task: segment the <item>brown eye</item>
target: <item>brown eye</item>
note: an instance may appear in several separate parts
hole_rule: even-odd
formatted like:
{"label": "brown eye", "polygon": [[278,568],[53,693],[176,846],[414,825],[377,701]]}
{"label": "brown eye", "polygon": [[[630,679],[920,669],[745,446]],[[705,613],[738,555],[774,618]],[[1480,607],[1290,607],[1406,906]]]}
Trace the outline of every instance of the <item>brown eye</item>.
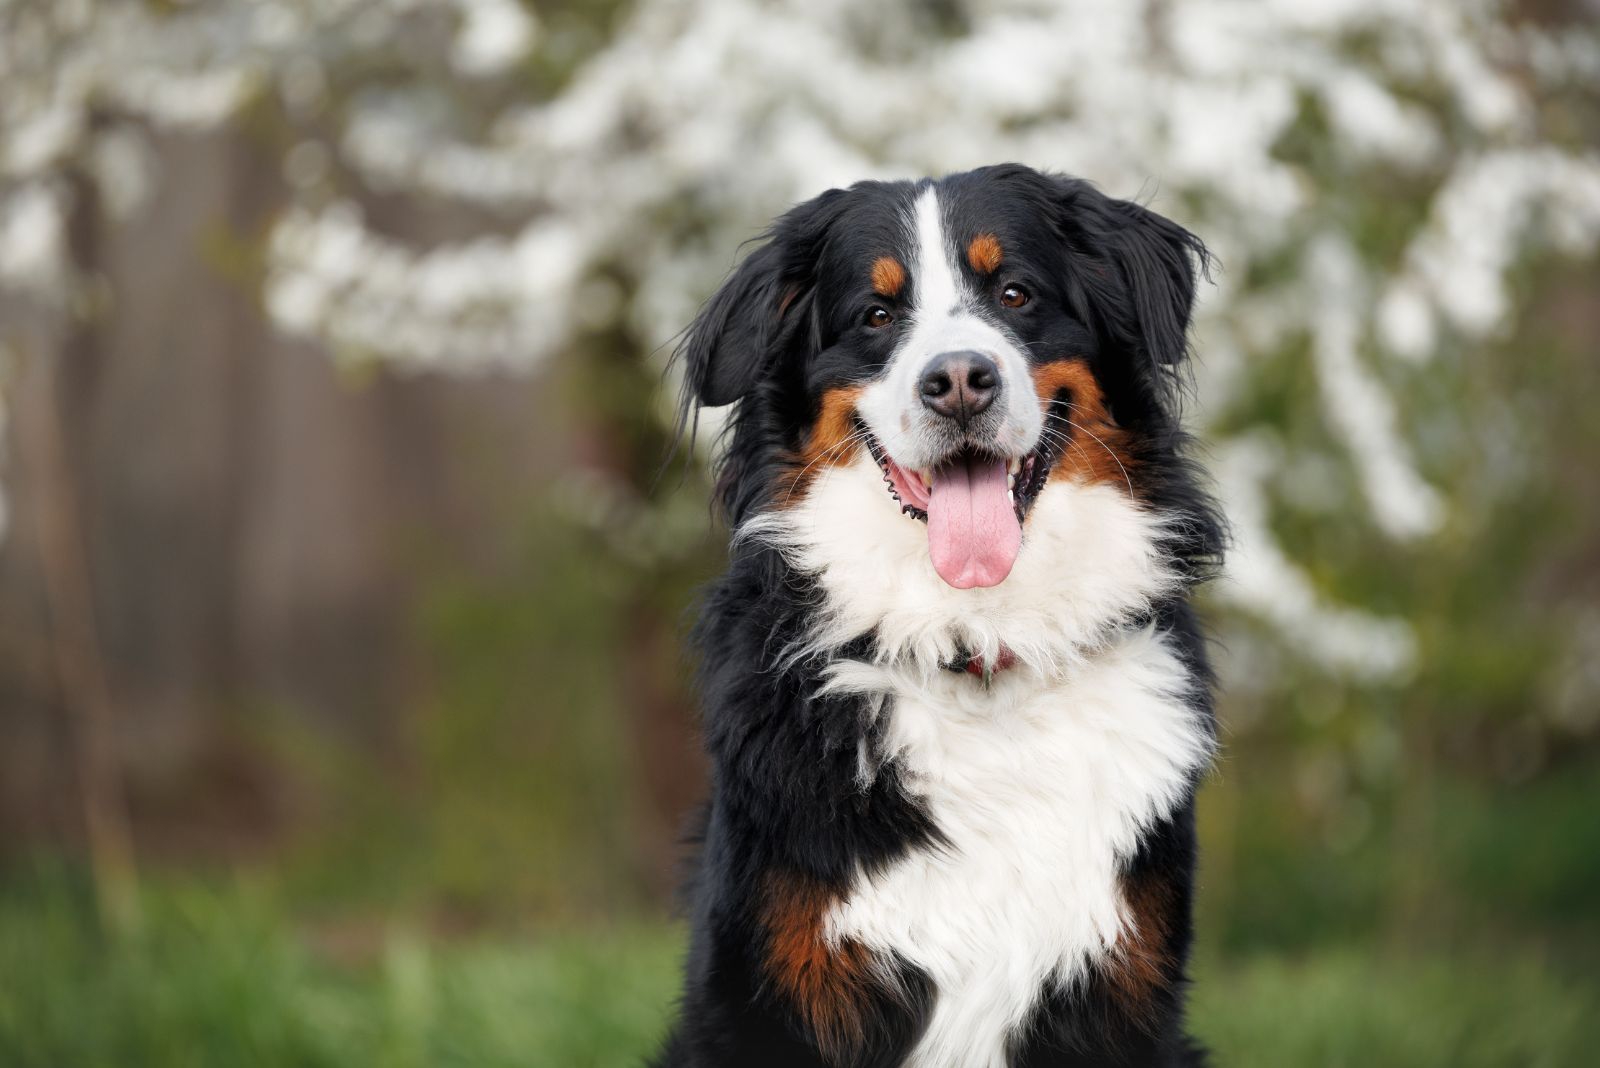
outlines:
{"label": "brown eye", "polygon": [[1026,290],[1015,284],[1009,284],[1002,291],[1000,298],[1001,303],[1008,308],[1019,308],[1027,304],[1030,298]]}
{"label": "brown eye", "polygon": [[888,325],[893,321],[893,317],[887,310],[880,306],[872,306],[866,313],[864,323],[871,328],[880,328]]}

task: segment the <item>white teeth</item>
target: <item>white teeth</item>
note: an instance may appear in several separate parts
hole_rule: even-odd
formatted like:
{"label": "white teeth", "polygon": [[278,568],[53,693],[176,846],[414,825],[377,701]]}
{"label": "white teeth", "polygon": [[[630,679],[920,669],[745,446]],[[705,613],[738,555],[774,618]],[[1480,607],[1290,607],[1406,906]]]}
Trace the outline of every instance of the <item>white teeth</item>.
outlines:
{"label": "white teeth", "polygon": [[1021,462],[1020,458],[1012,458],[1008,463],[1008,472],[1014,477],[1020,470],[1021,466]]}
{"label": "white teeth", "polygon": [[934,481],[931,469],[920,469],[915,472],[924,484],[931,487]]}
{"label": "white teeth", "polygon": [[1012,490],[1008,489],[1008,502],[1015,504],[1015,495]]}
{"label": "white teeth", "polygon": [[1007,485],[1008,483],[1008,490],[1011,490],[1015,488],[1016,479],[1016,475],[1014,474],[1008,474]]}

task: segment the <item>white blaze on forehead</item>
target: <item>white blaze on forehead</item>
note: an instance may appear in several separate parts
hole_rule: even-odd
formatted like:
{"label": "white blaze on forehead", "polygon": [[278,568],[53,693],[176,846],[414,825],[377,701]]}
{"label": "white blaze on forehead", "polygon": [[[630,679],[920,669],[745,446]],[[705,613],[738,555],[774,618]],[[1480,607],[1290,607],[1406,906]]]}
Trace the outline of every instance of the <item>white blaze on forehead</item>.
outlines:
{"label": "white blaze on forehead", "polygon": [[960,309],[963,297],[961,282],[946,239],[941,210],[935,188],[930,186],[914,201],[912,220],[916,244],[916,256],[913,266],[913,280],[915,296],[914,321],[918,326],[930,325]]}

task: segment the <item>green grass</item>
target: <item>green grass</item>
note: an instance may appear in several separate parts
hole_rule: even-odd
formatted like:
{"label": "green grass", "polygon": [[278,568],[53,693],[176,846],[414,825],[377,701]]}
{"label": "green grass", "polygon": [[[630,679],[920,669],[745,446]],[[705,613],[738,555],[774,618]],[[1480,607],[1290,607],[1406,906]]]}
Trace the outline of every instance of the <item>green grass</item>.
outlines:
{"label": "green grass", "polygon": [[670,1005],[681,940],[671,927],[655,924],[568,931],[515,938],[428,939],[408,927],[296,930],[256,890],[185,885],[146,892],[144,921],[138,934],[107,939],[98,931],[80,887],[34,885],[0,894],[0,1064],[10,1068],[235,1068],[363,1066],[382,1068],[537,1066],[584,1068],[631,1064],[658,1039]]}
{"label": "green grass", "polygon": [[1600,988],[1561,976],[1531,955],[1492,958],[1471,953],[1429,960],[1397,959],[1349,950],[1331,950],[1291,961],[1267,958],[1198,967],[1193,1000],[1194,1029],[1213,1048],[1221,1068],[1285,1068],[1290,1065],[1323,1068],[1512,1068],[1576,1068],[1591,1064],[1600,1035]]}
{"label": "green grass", "polygon": [[[83,883],[67,877],[26,877],[7,880],[0,891],[0,1064],[10,1068],[297,1068],[301,1066],[594,1068],[635,1065],[655,1046],[670,1010],[682,944],[678,928],[650,922],[498,936],[426,937],[414,925],[362,922],[295,924],[265,890],[247,883],[207,884],[191,879],[146,889],[144,923],[139,934],[107,938],[98,931]],[[1593,1063],[1585,1053],[1600,1044],[1600,987],[1556,972],[1529,949],[1491,956],[1472,950],[1439,959],[1391,958],[1346,947],[1305,953],[1291,961],[1264,954],[1241,959],[1205,958],[1197,970],[1194,1023],[1224,1068],[1304,1066],[1558,1068]]]}

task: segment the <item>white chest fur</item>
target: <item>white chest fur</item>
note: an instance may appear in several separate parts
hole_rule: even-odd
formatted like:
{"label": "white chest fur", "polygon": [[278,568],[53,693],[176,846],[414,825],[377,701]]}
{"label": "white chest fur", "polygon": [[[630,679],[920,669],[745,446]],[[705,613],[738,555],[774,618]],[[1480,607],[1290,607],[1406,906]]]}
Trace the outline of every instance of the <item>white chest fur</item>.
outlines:
{"label": "white chest fur", "polygon": [[916,1068],[1004,1068],[1006,1040],[1025,1019],[1046,980],[1069,982],[1114,946],[1126,918],[1117,880],[1118,864],[1133,854],[1141,831],[1170,811],[1210,752],[1208,736],[1184,698],[1190,684],[1182,665],[1160,636],[1148,631],[1130,635],[1077,672],[1071,681],[1045,686],[1034,677],[998,678],[988,694],[970,677],[951,675],[931,683],[883,674],[893,693],[887,737],[907,786],[919,796],[948,842],[943,849],[917,850],[875,877],[862,876],[829,918],[828,934],[899,956],[925,971],[938,992],[928,1030],[908,1063]]}
{"label": "white chest fur", "polygon": [[[861,775],[872,776],[877,760],[891,757],[946,839],[943,848],[917,850],[876,875],[862,875],[827,920],[827,935],[900,956],[926,972],[938,990],[929,1026],[908,1063],[913,1068],[1004,1068],[1006,1041],[1025,1020],[1046,980],[1069,983],[1113,947],[1127,918],[1118,884],[1118,865],[1135,851],[1141,831],[1171,810],[1211,751],[1210,735],[1189,707],[1190,678],[1165,638],[1152,630],[1118,632],[1119,624],[1177,585],[1161,547],[1162,517],[1149,515],[1115,486],[1051,482],[1035,502],[1012,575],[994,589],[953,590],[938,579],[929,560],[925,528],[889,507],[875,464],[865,458],[827,472],[796,507],[757,518],[741,534],[778,544],[798,566],[818,576],[827,598],[809,649],[822,652],[868,631],[878,639],[876,663],[837,663],[830,686],[876,699],[888,719],[884,752],[863,753]],[[1004,645],[1021,661],[986,690],[974,679],[939,668],[962,648],[993,658]]]}

